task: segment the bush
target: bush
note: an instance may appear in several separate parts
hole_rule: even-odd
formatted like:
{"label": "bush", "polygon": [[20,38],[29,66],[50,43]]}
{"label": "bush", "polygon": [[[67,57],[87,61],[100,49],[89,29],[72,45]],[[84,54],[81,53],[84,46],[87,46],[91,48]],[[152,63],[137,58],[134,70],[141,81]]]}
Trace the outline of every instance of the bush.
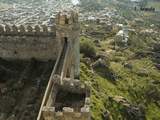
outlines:
{"label": "bush", "polygon": [[84,38],[82,38],[80,42],[80,52],[86,56],[86,57],[95,58],[96,56],[96,51],[95,46],[92,40]]}

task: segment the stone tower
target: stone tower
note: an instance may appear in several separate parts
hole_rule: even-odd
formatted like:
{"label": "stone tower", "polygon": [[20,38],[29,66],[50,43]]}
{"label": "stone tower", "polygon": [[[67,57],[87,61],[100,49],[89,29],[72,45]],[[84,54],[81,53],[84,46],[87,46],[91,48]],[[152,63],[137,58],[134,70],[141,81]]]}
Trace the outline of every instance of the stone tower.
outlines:
{"label": "stone tower", "polygon": [[59,46],[62,47],[65,42],[70,46],[72,53],[71,52],[72,56],[71,59],[68,61],[71,61],[71,69],[70,67],[71,71],[70,73],[72,77],[72,78],[79,77],[80,72],[79,67],[80,59],[79,52],[80,54],[79,44],[79,40],[80,26],[78,20],[78,14],[77,12],[69,11],[64,11],[57,14],[56,18],[55,22],[56,20],[56,37],[59,42]]}

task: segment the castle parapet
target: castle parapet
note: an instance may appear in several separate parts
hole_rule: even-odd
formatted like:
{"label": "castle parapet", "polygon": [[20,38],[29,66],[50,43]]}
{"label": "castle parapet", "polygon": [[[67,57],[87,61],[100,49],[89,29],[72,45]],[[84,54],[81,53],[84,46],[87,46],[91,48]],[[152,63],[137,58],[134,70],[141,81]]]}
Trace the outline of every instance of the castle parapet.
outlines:
{"label": "castle parapet", "polygon": [[27,26],[19,25],[21,26],[11,25],[13,26],[7,25],[0,25],[0,36],[55,36],[56,32],[56,27],[54,26],[38,25],[32,26]]}
{"label": "castle parapet", "polygon": [[89,107],[85,107],[81,108],[82,109],[78,112],[76,111],[72,108],[68,107],[64,107],[63,110],[64,111],[60,111],[56,112],[55,109],[55,107],[43,107],[43,111],[42,109],[43,112],[44,120],[66,120],[64,119],[73,120],[90,120],[90,112]]}
{"label": "castle parapet", "polygon": [[0,55],[2,58],[9,59],[22,59],[27,60],[33,58],[46,61],[47,60],[54,60],[57,58],[58,48],[57,46],[59,45],[56,38],[56,31],[55,26],[48,26],[44,25],[40,26],[41,25],[30,26],[26,26],[22,25],[18,26],[14,25],[10,26],[11,25],[0,25]]}
{"label": "castle parapet", "polygon": [[53,79],[55,86],[59,86],[57,87],[64,89],[62,90],[67,90],[74,91],[76,93],[85,93],[87,97],[88,96],[90,95],[90,88],[85,84],[87,83],[82,83],[81,81],[77,79],[65,78],[63,80],[63,84],[61,84],[60,80],[60,76],[58,75],[54,75]]}
{"label": "castle parapet", "polygon": [[[42,115],[44,120],[66,120],[64,119],[73,120],[90,120],[90,90],[88,86],[79,80],[68,78],[64,78],[63,80],[63,84],[60,83],[60,76],[58,75],[54,75],[53,78],[54,86],[52,87],[56,88],[56,92],[52,92],[52,97],[51,99],[53,100],[51,104],[48,107],[47,103],[42,109]],[[49,102],[52,100],[48,99]]]}

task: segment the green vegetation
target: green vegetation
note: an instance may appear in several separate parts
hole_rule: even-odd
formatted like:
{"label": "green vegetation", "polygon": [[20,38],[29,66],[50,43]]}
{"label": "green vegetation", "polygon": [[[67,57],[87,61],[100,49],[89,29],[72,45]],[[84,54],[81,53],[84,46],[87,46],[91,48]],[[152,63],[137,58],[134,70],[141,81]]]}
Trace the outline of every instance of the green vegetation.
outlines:
{"label": "green vegetation", "polygon": [[[143,35],[139,32],[131,32],[128,44],[128,48],[114,50],[114,44],[110,44],[114,41],[115,34],[111,33],[116,31],[110,31],[109,36],[107,32],[104,36],[108,36],[110,37],[104,37],[100,38],[100,43],[95,42],[95,37],[89,36],[85,36],[81,37],[81,54],[83,54],[82,59],[89,57],[92,63],[88,64],[84,60],[81,63],[81,80],[86,81],[91,88],[92,92],[91,99],[92,105],[91,103],[92,119],[95,120],[104,120],[106,111],[109,115],[108,119],[111,120],[160,120],[160,74],[159,70],[155,66],[155,62],[152,55],[147,55],[147,51],[150,51],[154,43],[159,42],[155,35]],[[99,52],[105,53],[107,57],[101,56],[100,58],[108,62],[106,66],[102,68],[94,69],[92,64],[98,61],[99,55],[98,57]],[[98,27],[99,29],[96,28],[96,25],[94,25],[94,29],[98,32],[103,31],[103,27]],[[113,75],[115,79],[110,79],[109,77],[102,75],[105,73]],[[118,102],[119,99],[127,103]],[[95,57],[90,57],[94,52]],[[91,23],[91,28],[93,27]],[[132,111],[131,113],[128,111]]]}
{"label": "green vegetation", "polygon": [[[81,63],[81,80],[89,81],[88,82],[89,84],[92,89],[92,97],[91,95],[92,103],[92,107],[91,105],[92,112],[92,116],[94,120],[102,120],[103,113],[108,109],[110,113],[113,119],[113,120],[117,120],[117,115],[119,119],[119,120],[123,120],[127,118],[125,118],[125,113],[121,113],[122,106],[121,106],[116,103],[110,101],[109,98],[110,97],[118,96],[122,96],[128,100],[131,104],[135,105],[139,105],[143,106],[143,109],[145,109],[145,113],[147,120],[156,120],[160,119],[160,108],[156,105],[154,100],[152,101],[148,95],[147,97],[147,93],[153,90],[150,88],[150,84],[151,86],[154,79],[154,81],[159,81],[160,76],[160,72],[155,69],[152,61],[148,58],[143,58],[145,59],[137,59],[128,61],[133,65],[133,69],[132,70],[125,68],[122,64],[123,61],[117,62],[111,61],[111,66],[110,66],[112,69],[116,74],[118,76],[116,84],[113,83],[109,80],[95,73],[92,73],[92,69],[83,63]],[[141,76],[140,72],[142,68],[146,70],[147,71],[147,75]],[[157,95],[160,95],[160,90],[158,85],[153,86],[157,86],[158,92],[157,90]],[[156,114],[152,113],[156,112]]]}
{"label": "green vegetation", "polygon": [[84,54],[86,57],[95,57],[96,55],[96,50],[92,40],[91,40],[87,38],[81,37],[80,46],[80,52]]}

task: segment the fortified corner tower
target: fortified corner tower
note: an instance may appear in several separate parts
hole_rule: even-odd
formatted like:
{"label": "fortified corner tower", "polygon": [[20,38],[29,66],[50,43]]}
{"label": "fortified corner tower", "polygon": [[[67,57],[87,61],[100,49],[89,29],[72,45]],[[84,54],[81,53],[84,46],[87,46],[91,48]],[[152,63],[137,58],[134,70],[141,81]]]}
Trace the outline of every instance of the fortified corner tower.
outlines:
{"label": "fortified corner tower", "polygon": [[87,85],[83,83],[79,80],[75,78],[79,76],[79,65],[80,59],[79,54],[79,42],[78,37],[79,39],[80,26],[78,22],[78,15],[76,12],[72,11],[63,11],[65,12],[60,12],[56,17],[56,38],[58,42],[58,47],[60,48],[59,55],[58,55],[56,63],[51,76],[44,96],[39,114],[37,120],[89,120],[91,119],[90,110],[90,89]]}
{"label": "fortified corner tower", "polygon": [[75,77],[79,77],[79,68],[80,58],[79,53],[80,55],[79,48],[79,39],[78,41],[80,30],[80,26],[78,22],[78,13],[77,13],[73,11],[63,11],[65,12],[60,12],[56,17],[56,38],[58,43],[57,47],[59,48],[59,53],[53,70],[49,81],[46,90],[41,106],[37,119],[38,120],[89,120],[91,119],[90,110],[90,89],[87,85],[83,83]]}
{"label": "fortified corner tower", "polygon": [[71,55],[69,62],[71,62],[71,69],[70,73],[72,78],[76,78],[79,77],[80,72],[79,68],[80,60],[80,52],[79,37],[80,29],[80,25],[78,21],[78,13],[74,11],[62,11],[64,12],[59,12],[56,16],[56,37],[58,42],[59,40],[59,47],[61,47],[62,49],[63,44],[67,44],[69,45],[72,52]]}

